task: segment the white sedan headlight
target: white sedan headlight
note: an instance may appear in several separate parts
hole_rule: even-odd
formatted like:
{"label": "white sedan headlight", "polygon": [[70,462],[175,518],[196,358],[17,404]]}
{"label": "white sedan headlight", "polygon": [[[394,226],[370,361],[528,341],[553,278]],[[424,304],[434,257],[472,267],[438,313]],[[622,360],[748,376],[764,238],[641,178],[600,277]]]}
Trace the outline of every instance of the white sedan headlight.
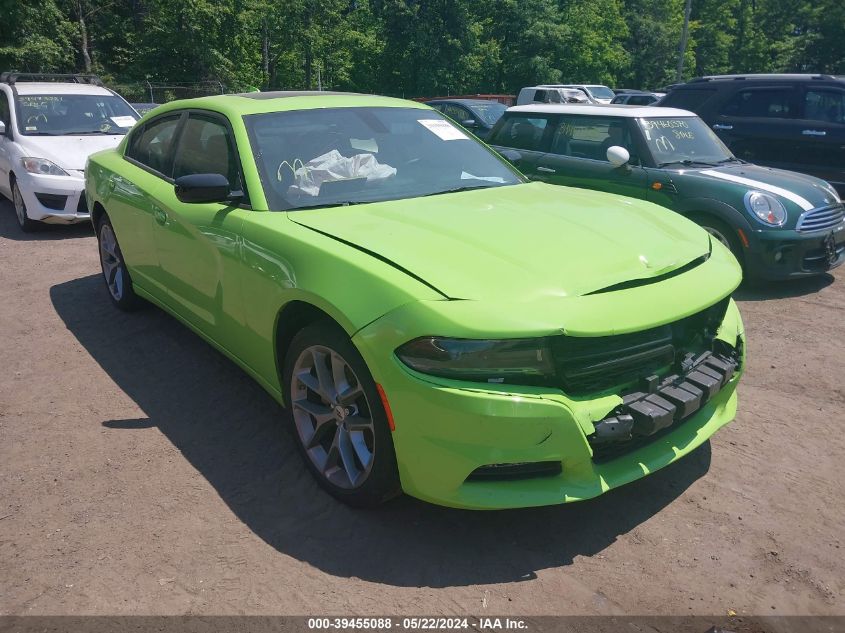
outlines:
{"label": "white sedan headlight", "polygon": [[765,224],[776,227],[781,226],[786,222],[787,216],[786,210],[782,203],[774,196],[770,194],[758,191],[750,191],[745,194],[744,200],[747,210]]}
{"label": "white sedan headlight", "polygon": [[25,157],[20,160],[24,168],[27,172],[40,175],[69,176],[67,172],[51,161],[43,158]]}

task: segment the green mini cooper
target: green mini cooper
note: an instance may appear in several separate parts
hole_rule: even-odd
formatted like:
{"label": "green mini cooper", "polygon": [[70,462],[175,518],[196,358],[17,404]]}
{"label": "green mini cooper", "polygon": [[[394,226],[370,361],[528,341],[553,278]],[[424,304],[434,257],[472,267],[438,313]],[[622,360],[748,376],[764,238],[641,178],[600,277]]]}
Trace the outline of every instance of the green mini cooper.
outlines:
{"label": "green mini cooper", "polygon": [[801,174],[749,164],[736,158],[696,114],[679,109],[621,106],[565,105],[533,105],[510,108],[491,133],[488,142],[510,159],[531,179],[562,185],[600,190],[655,202],[691,218],[732,250],[750,278],[781,279],[824,273],[842,264],[845,259],[845,210],[834,188],[823,180]]}

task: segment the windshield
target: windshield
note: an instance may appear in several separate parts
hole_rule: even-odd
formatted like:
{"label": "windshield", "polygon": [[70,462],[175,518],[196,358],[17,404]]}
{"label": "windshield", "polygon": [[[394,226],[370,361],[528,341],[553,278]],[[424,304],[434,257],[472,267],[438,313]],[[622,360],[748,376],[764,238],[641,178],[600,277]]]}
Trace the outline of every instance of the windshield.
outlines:
{"label": "windshield", "polygon": [[503,160],[481,143],[469,137],[437,112],[426,109],[379,107],[361,108],[327,108],[258,114],[244,117],[270,209],[289,210],[410,198],[454,191],[516,184],[524,181]]}
{"label": "windshield", "polygon": [[612,99],[616,96],[611,89],[607,88],[609,87],[598,85],[600,86],[588,86],[588,88],[593,97],[599,99]]}
{"label": "windshield", "polygon": [[499,119],[506,110],[506,106],[497,102],[492,102],[488,104],[474,104],[469,107],[485,124],[492,127]]}
{"label": "windshield", "polygon": [[641,118],[637,120],[650,154],[657,166],[664,166],[676,164],[696,164],[713,165],[736,160],[731,153],[706,124],[699,117],[688,117],[670,118]]}
{"label": "windshield", "polygon": [[42,135],[51,136],[74,135],[125,135],[139,117],[124,100],[114,95],[61,94],[63,95],[18,95],[16,101],[19,132],[25,135]]}

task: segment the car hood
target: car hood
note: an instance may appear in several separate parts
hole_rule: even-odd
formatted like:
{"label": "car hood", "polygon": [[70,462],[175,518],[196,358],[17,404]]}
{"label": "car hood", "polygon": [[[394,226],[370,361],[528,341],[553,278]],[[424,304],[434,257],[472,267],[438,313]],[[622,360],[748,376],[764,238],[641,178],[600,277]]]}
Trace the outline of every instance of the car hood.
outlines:
{"label": "car hood", "polygon": [[708,185],[717,183],[735,189],[742,195],[751,190],[764,191],[778,196],[786,206],[800,212],[837,203],[833,189],[823,180],[804,174],[750,164],[729,164],[724,166],[690,170],[678,170],[680,174]]}
{"label": "car hood", "polygon": [[84,170],[88,157],[95,152],[116,147],[123,140],[123,135],[81,135],[79,136],[28,136],[19,138],[24,155],[31,157],[48,159],[66,170]]}
{"label": "car hood", "polygon": [[531,301],[547,297],[577,296],[602,290],[620,283],[658,278],[710,253],[710,239],[702,229],[678,215],[650,203],[599,192],[533,183],[354,206],[289,212],[290,220],[367,252],[429,284],[448,298],[482,300],[494,298]]}

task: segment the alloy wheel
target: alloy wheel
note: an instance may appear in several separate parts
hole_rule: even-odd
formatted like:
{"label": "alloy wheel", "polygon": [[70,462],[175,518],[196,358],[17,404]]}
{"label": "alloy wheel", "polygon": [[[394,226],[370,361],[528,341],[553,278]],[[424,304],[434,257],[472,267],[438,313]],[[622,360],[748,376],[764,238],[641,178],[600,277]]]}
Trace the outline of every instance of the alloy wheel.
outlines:
{"label": "alloy wheel", "polygon": [[116,301],[120,301],[123,296],[123,277],[122,270],[123,264],[113,229],[108,223],[104,223],[101,227],[100,234],[100,256],[103,274],[109,291],[112,296]]}
{"label": "alloy wheel", "polygon": [[374,427],[370,406],[361,384],[348,362],[337,352],[325,346],[315,345],[303,350],[297,359],[292,372],[290,401],[294,420],[299,438],[310,460],[326,480],[343,489],[359,488],[366,480],[372,469],[374,458]]}

